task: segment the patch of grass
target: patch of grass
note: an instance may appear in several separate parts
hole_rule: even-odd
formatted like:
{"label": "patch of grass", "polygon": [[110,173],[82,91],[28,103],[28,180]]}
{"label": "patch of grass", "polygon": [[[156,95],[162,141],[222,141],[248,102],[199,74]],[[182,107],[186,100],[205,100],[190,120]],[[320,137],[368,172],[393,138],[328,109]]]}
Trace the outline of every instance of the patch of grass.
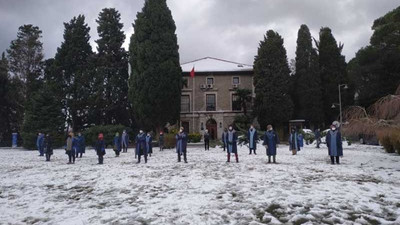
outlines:
{"label": "patch of grass", "polygon": [[310,221],[306,218],[302,217],[303,218],[300,218],[292,223],[294,224],[292,225],[299,225],[303,224],[307,222],[308,222]]}
{"label": "patch of grass", "polygon": [[237,193],[235,192],[231,192],[231,194],[233,198],[237,197]]}
{"label": "patch of grass", "polygon": [[372,225],[377,225],[381,224],[379,221],[371,217],[367,216],[364,216],[362,217]]}

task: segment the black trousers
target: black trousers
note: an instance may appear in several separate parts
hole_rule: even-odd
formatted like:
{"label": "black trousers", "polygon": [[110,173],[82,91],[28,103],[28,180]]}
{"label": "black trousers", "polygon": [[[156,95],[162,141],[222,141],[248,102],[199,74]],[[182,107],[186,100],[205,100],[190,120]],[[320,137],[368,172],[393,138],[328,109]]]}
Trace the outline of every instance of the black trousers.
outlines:
{"label": "black trousers", "polygon": [[[276,163],[276,155],[272,155],[273,159],[273,163]],[[271,161],[271,155],[268,155],[268,163],[272,162]]]}
{"label": "black trousers", "polygon": [[78,158],[78,155],[81,159],[83,154],[83,153],[76,153],[76,158]]}
{"label": "black trousers", "polygon": [[[138,163],[142,162],[141,161],[141,158],[142,154],[139,154],[138,159]],[[145,163],[147,163],[147,154],[144,154]]]}
{"label": "black trousers", "polygon": [[46,161],[50,161],[51,154],[47,153],[45,154],[46,156]]}
{"label": "black trousers", "polygon": [[68,155],[69,157],[69,162],[71,163],[75,163],[75,152],[74,154],[71,150]]}
{"label": "black trousers", "polygon": [[205,146],[205,150],[209,150],[209,140],[205,140],[204,142]]}
{"label": "black trousers", "polygon": [[124,153],[128,153],[127,152],[128,147],[124,145],[122,147]]}
{"label": "black trousers", "polygon": [[[187,163],[187,158],[186,151],[187,150],[183,151],[184,162]],[[181,162],[181,155],[178,151],[178,162]]]}
{"label": "black trousers", "polygon": [[331,158],[331,163],[334,164],[335,164],[335,157],[336,159],[336,164],[340,164],[339,156],[334,157],[334,156],[329,157]]}
{"label": "black trousers", "polygon": [[256,153],[256,149],[254,148],[250,148],[249,150],[249,154],[253,153],[251,152],[253,151],[255,155]]}
{"label": "black trousers", "polygon": [[103,164],[104,159],[103,155],[98,155],[98,160],[99,164]]}

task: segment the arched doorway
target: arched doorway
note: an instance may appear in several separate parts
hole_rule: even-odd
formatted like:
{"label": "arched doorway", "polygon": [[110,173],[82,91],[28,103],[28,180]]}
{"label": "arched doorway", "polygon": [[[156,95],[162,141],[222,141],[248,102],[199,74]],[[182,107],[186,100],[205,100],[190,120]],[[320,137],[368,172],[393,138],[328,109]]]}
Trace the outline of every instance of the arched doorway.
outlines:
{"label": "arched doorway", "polygon": [[206,123],[206,128],[208,131],[212,140],[218,139],[217,138],[217,122],[213,119],[209,119]]}

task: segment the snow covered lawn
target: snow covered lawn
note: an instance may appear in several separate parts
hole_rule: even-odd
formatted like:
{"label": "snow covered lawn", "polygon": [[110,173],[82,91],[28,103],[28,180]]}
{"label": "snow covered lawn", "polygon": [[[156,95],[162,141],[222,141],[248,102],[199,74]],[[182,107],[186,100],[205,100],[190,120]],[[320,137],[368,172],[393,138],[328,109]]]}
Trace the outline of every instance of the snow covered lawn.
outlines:
{"label": "snow covered lawn", "polygon": [[226,163],[226,155],[219,147],[206,152],[202,149],[188,149],[188,164],[178,163],[175,151],[171,150],[159,152],[157,148],[147,164],[135,164],[132,148],[116,159],[112,150],[108,150],[103,165],[97,165],[97,158],[93,150],[88,150],[84,158],[77,160],[75,165],[66,165],[67,157],[62,150],[56,150],[51,162],[45,162],[43,157],[37,157],[39,152],[7,149],[0,149],[0,224],[250,224],[400,224],[400,156],[386,154],[380,147],[353,145],[345,148],[341,165],[330,165],[326,148],[318,149],[307,147],[296,156],[291,156],[286,145],[280,145],[277,158],[278,164],[266,164],[265,149],[259,144],[258,155],[249,155],[246,146],[239,149],[239,163]]}

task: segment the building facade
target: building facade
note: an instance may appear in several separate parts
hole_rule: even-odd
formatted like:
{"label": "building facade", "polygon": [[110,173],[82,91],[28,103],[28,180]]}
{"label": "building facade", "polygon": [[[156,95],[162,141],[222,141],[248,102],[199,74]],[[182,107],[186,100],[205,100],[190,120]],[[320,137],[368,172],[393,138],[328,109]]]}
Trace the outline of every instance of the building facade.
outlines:
{"label": "building facade", "polygon": [[[181,114],[180,116],[181,124],[190,134],[195,132],[203,134],[205,129],[208,129],[211,137],[220,139],[222,134],[223,130],[233,123],[235,116],[243,114],[243,110],[235,93],[238,88],[251,90],[254,98],[253,73],[253,67],[250,65],[242,64],[215,58],[209,57],[204,58],[181,64],[184,80],[184,84],[181,97]],[[194,72],[194,78],[190,75]]]}

